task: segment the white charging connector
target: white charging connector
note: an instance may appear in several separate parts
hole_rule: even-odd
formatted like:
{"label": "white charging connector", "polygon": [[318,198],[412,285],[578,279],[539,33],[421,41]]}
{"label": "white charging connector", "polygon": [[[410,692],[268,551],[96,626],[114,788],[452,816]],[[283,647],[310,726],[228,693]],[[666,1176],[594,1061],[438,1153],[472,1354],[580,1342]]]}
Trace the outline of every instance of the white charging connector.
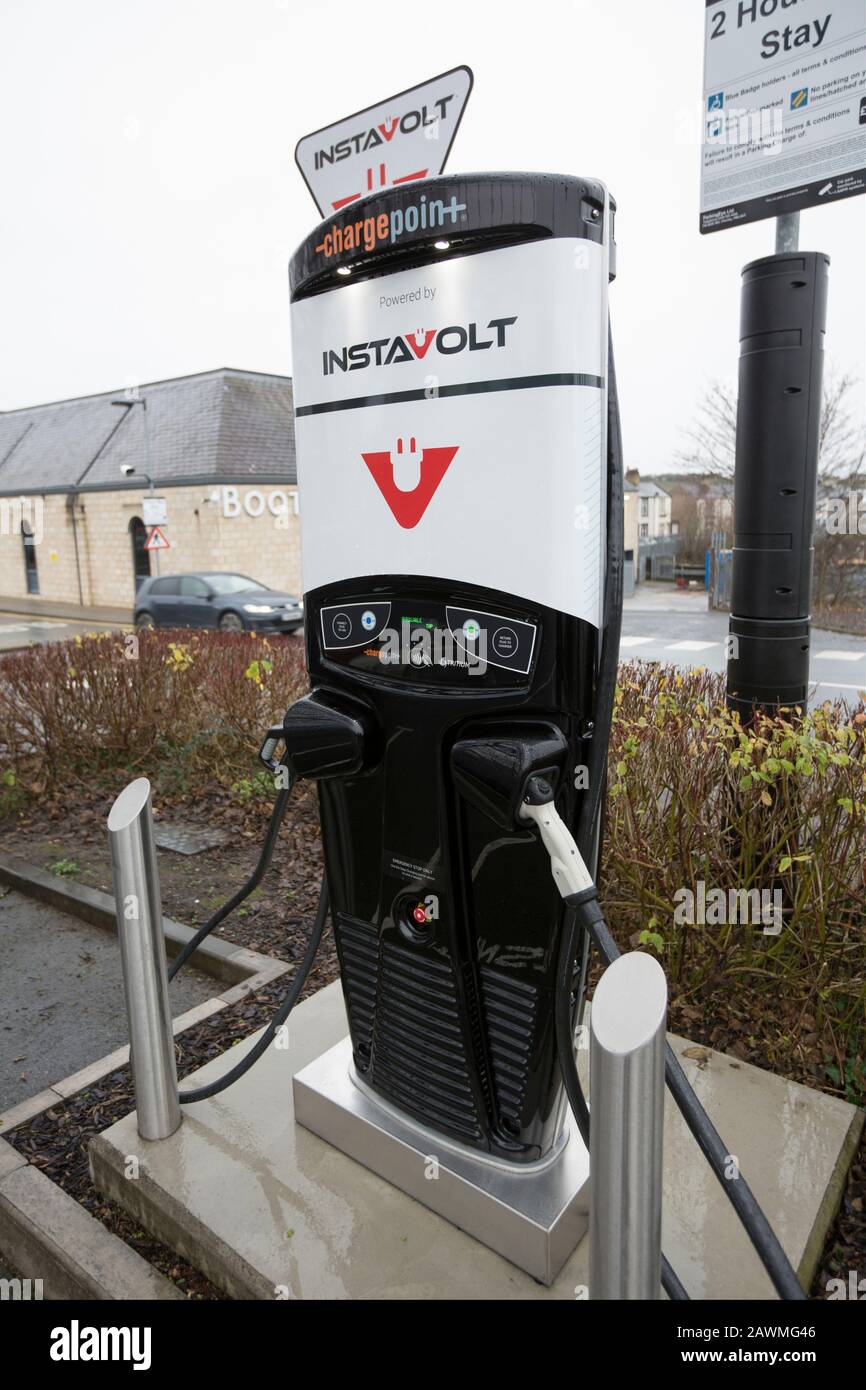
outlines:
{"label": "white charging connector", "polygon": [[556,810],[552,801],[541,804],[532,804],[526,801],[520,807],[520,819],[534,823],[538,830],[542,841],[550,856],[552,876],[562,897],[566,897],[593,887],[593,880],[572,835]]}

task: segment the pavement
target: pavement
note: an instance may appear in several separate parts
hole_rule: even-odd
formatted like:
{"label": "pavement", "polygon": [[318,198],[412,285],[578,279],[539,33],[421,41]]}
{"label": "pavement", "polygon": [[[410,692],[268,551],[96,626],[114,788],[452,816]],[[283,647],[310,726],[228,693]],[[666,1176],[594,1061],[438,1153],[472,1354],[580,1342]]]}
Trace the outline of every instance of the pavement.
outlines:
{"label": "pavement", "polygon": [[119,630],[119,624],[89,619],[82,620],[69,618],[35,618],[25,614],[0,611],[0,651],[14,650],[45,642],[69,640],[77,635],[81,636],[96,631]]}
{"label": "pavement", "polygon": [[[729,615],[725,612],[707,610],[707,592],[702,589],[678,590],[669,584],[645,583],[637,587],[634,597],[624,601],[620,657],[673,664],[683,667],[702,667],[721,672],[726,669],[725,641],[727,636]],[[813,688],[810,699],[811,705],[840,698],[850,706],[858,704],[861,691],[866,691],[866,638],[813,628],[811,638],[810,671]]]}
{"label": "pavement", "polygon": [[[0,996],[0,1111],[11,1107],[127,1043],[128,1038],[119,948],[115,935],[0,885],[0,955],[7,987]],[[188,967],[171,986],[171,1006],[175,1016],[212,997],[222,987],[211,977]]]}
{"label": "pavement", "polygon": [[[181,1128],[159,1143],[140,1140],[132,1113],[91,1141],[90,1162],[96,1187],[235,1298],[573,1300],[584,1297],[588,1280],[588,1236],[583,1239],[550,1289],[300,1125],[294,1119],[292,1075],[344,1036],[348,1025],[338,982],[299,1005],[292,1016],[288,1048],[269,1047],[247,1074],[215,1098],[186,1106]],[[805,1285],[809,1286],[863,1121],[853,1105],[671,1035],[670,1040],[692,1086],[725,1140]],[[773,1288],[727,1199],[668,1094],[665,1105],[663,1247],[693,1298],[771,1299]],[[255,1033],[185,1080],[197,1085],[213,1081],[246,1054],[259,1036]],[[141,1156],[140,1180],[129,1183],[124,1168],[130,1152]],[[428,1151],[448,1165],[447,1149]],[[437,1144],[426,1130],[424,1144]]]}

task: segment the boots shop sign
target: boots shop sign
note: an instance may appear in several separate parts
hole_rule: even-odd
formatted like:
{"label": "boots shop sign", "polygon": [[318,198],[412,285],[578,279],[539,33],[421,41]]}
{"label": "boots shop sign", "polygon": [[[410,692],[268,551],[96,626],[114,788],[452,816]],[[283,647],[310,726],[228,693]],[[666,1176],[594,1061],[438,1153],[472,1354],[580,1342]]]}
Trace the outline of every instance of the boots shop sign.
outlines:
{"label": "boots shop sign", "polygon": [[211,500],[218,504],[222,516],[227,519],[245,516],[252,518],[270,515],[278,526],[287,527],[289,515],[298,515],[298,496],[296,490],[243,488],[225,485],[212,494]]}

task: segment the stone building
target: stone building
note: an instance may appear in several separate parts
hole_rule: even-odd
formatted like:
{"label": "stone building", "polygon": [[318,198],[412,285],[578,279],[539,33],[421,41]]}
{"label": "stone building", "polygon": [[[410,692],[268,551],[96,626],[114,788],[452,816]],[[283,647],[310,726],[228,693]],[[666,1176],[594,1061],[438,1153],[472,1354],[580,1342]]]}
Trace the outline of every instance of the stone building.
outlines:
{"label": "stone building", "polygon": [[[142,575],[207,569],[242,572],[269,586],[300,593],[299,533],[291,381],[287,378],[228,368],[144,386],[0,413],[0,608],[48,612],[73,606],[130,610]],[[160,506],[164,498],[167,520],[161,529],[171,548],[156,553],[145,550],[151,516]]]}

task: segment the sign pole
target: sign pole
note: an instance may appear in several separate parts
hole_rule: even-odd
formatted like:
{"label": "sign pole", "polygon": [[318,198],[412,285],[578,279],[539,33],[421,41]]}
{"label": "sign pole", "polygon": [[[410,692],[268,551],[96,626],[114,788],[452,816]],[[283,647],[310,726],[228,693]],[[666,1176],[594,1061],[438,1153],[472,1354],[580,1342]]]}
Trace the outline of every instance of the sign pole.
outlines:
{"label": "sign pole", "polygon": [[[143,403],[144,432],[146,464],[149,487],[149,497],[155,497],[155,491],[151,455],[146,398]],[[159,550],[156,550],[156,575],[160,575],[161,571]]]}
{"label": "sign pole", "polygon": [[742,282],[734,505],[735,527],[728,665],[728,704],[748,720],[756,707],[770,711],[806,705],[808,692],[813,530],[816,499],[829,258],[825,254],[793,250],[754,261],[744,267]]}
{"label": "sign pole", "polygon": [[784,254],[798,251],[799,245],[799,227],[800,215],[798,211],[777,217],[775,225],[776,233],[776,242],[775,246],[776,254]]}
{"label": "sign pole", "polygon": [[819,16],[804,6],[772,1],[705,0],[700,231],[705,234],[774,217],[776,252],[743,267],[735,468],[735,518],[728,654],[728,703],[748,721],[757,709],[806,708],[808,693],[812,563],[822,396],[823,353],[829,260],[824,254],[800,251],[800,212],[807,207],[829,206],[866,192],[866,101],[862,93],[862,56],[866,27],[863,0],[828,0]]}

